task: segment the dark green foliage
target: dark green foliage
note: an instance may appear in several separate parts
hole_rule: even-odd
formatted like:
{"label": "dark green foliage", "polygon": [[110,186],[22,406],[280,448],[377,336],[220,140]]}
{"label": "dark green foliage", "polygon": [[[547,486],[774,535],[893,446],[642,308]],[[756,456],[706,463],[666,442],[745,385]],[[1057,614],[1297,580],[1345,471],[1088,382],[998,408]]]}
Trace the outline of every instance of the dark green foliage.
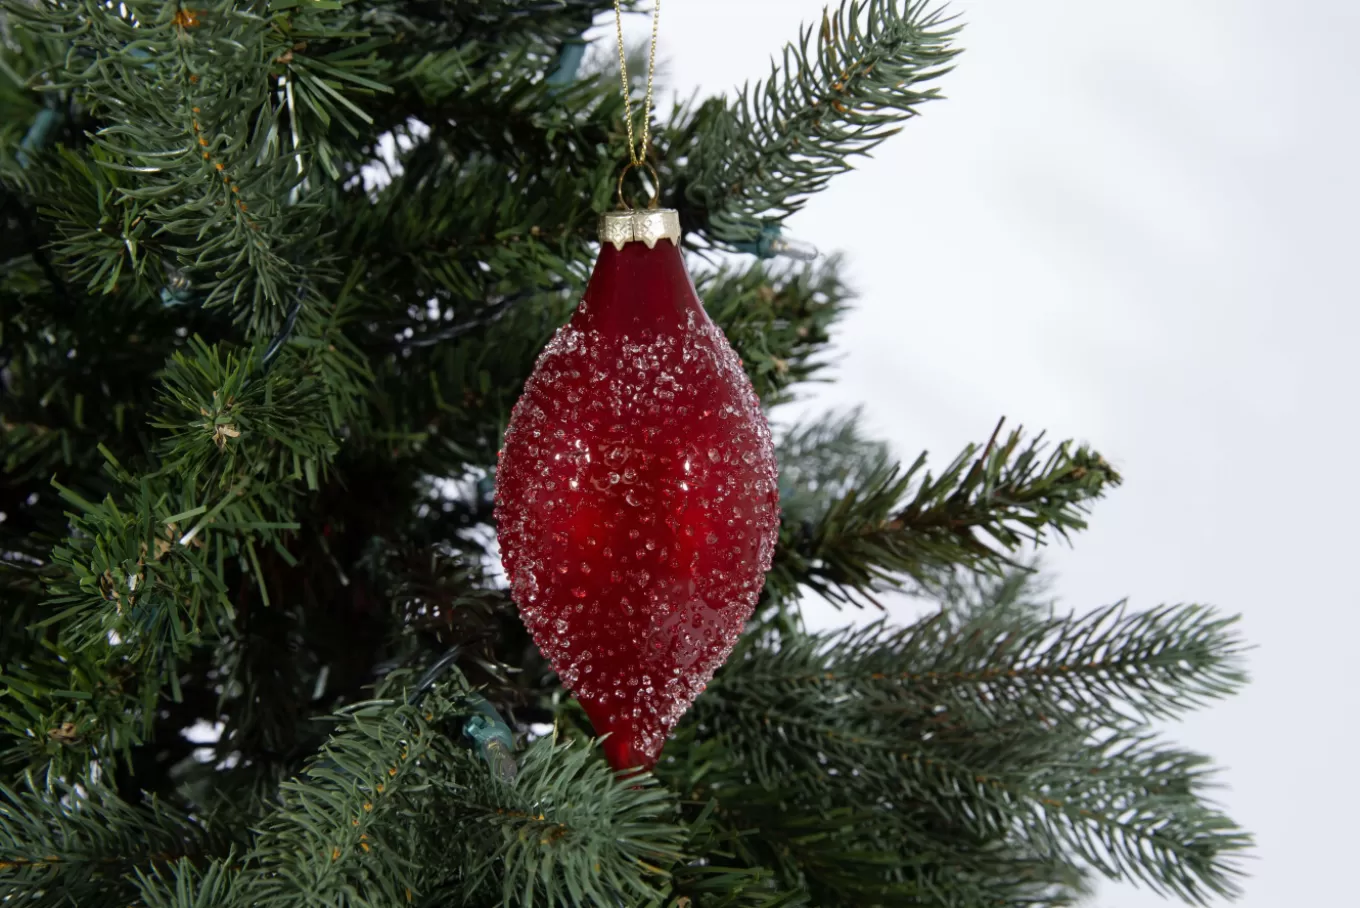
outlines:
{"label": "dark green foliage", "polygon": [[743,272],[722,271],[698,276],[695,281],[710,315],[722,327],[729,340],[742,353],[744,365],[762,401],[771,406],[791,399],[790,387],[816,377],[825,363],[819,359],[830,339],[829,329],[843,312],[848,292],[839,277],[839,263],[835,259],[798,269],[781,270],[758,266]]}
{"label": "dark green foliage", "polygon": [[684,856],[685,830],[674,822],[672,796],[649,778],[621,779],[583,746],[553,746],[545,739],[531,746],[524,757],[522,773],[513,789],[480,784],[467,791],[467,811],[455,819],[454,834],[477,844],[460,864],[460,871],[469,874],[468,887],[508,904],[566,906],[596,903],[639,904],[654,900],[664,889],[666,871]]}
{"label": "dark green foliage", "polygon": [[163,869],[168,865],[189,860],[204,860],[227,845],[197,820],[156,800],[142,807],[130,807],[95,781],[79,787],[54,778],[40,783],[30,776],[17,789],[0,785],[0,872],[4,872],[0,893],[29,905],[124,904],[133,895],[132,875],[147,868]]}
{"label": "dark green foliage", "polygon": [[1077,878],[1063,855],[1072,851],[1106,875],[1131,877],[1191,901],[1233,892],[1232,867],[1249,840],[1203,798],[1211,777],[1204,759],[1160,742],[1146,724],[1232,692],[1243,682],[1240,644],[1230,631],[1231,622],[1197,606],[1129,614],[1120,605],[1081,618],[1051,616],[1032,599],[1022,573],[965,589],[953,584],[947,609],[906,629],[876,624],[860,630],[784,639],[778,647],[758,643],[741,648],[695,706],[682,742],[659,772],[698,803],[713,807],[737,863],[777,868],[784,887],[807,888],[821,905],[893,904],[912,897],[940,904],[971,905],[1028,894],[1043,904],[1064,904]]}
{"label": "dark green foliage", "polygon": [[904,579],[925,580],[954,565],[992,574],[1016,563],[1011,556],[1026,544],[1044,544],[1050,536],[1085,528],[1084,512],[1109,488],[1122,482],[1120,475],[1095,451],[1063,442],[1045,455],[1041,436],[1027,443],[1019,429],[999,443],[1001,426],[982,450],[970,445],[937,477],[926,470],[924,453],[908,469],[891,462],[881,446],[860,438],[853,419],[835,419],[792,430],[782,444],[782,494],[786,515],[768,588],[773,597],[795,595],[801,583],[835,603],[877,603],[876,592],[900,587]]}
{"label": "dark green foliage", "polygon": [[819,26],[805,26],[797,42],[789,45],[765,82],[743,88],[735,104],[712,100],[694,110],[678,110],[667,147],[676,166],[677,197],[682,200],[682,216],[719,244],[756,240],[762,223],[778,223],[803,206],[807,196],[824,188],[832,177],[849,169],[853,155],[865,154],[897,131],[897,124],[917,114],[917,105],[940,96],[925,84],[945,74],[958,50],[951,45],[959,30],[924,0],[852,0],[825,14]]}
{"label": "dark green foliage", "polygon": [[[587,722],[531,644],[495,566],[491,490],[501,433],[540,349],[580,299],[594,257],[593,222],[611,203],[625,140],[614,73],[560,67],[606,0],[208,0],[194,5],[158,0],[0,0],[0,903],[195,908],[274,905],[967,906],[1071,904],[1097,875],[1138,880],[1190,901],[1231,891],[1245,835],[1207,801],[1208,763],[1160,740],[1147,725],[1233,691],[1244,679],[1231,622],[1198,605],[1056,617],[1034,600],[1027,549],[1083,527],[1089,507],[1121,479],[1095,451],[998,433],[933,476],[838,416],[779,431],[783,527],[765,598],[742,644],[669,744],[655,776],[618,777],[603,763]],[[875,0],[833,8],[753,91],[680,108],[656,132],[666,199],[681,210],[697,286],[770,408],[822,377],[832,331],[850,296],[836,259],[795,267],[711,254],[770,230],[937,94],[925,86],[950,66],[956,29],[925,3]],[[878,603],[897,588],[938,598],[944,610],[923,622],[815,637],[804,632],[798,607],[808,591],[837,603]],[[513,779],[464,734],[491,705],[517,737]]]}
{"label": "dark green foliage", "polygon": [[250,852],[220,859],[202,876],[189,861],[142,878],[140,885],[149,904],[198,905],[210,890],[216,906],[371,906],[499,902],[516,905],[640,904],[654,898],[670,866],[683,857],[684,828],[674,822],[673,798],[650,778],[620,779],[585,746],[538,741],[521,758],[521,772],[512,784],[488,776],[481,762],[457,741],[456,729],[470,711],[455,684],[427,696],[416,706],[377,701],[345,711],[339,727],[298,779],[281,783],[278,802],[256,826]]}

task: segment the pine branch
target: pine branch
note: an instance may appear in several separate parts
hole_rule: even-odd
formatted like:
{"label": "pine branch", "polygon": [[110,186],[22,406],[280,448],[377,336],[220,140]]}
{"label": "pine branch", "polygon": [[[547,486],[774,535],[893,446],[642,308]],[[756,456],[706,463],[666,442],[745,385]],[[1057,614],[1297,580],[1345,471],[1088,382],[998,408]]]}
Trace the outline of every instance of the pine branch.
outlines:
{"label": "pine branch", "polygon": [[0,784],[0,901],[42,906],[125,906],[133,892],[129,877],[138,866],[161,867],[176,861],[198,862],[224,850],[226,842],[196,820],[154,800],[140,808],[131,808],[99,785],[76,787],[50,778],[41,785],[31,777],[17,790]]}
{"label": "pine branch", "polygon": [[409,632],[428,633],[447,645],[457,644],[504,681],[510,668],[499,663],[496,651],[504,624],[519,622],[507,591],[495,588],[478,562],[485,557],[479,546],[469,546],[467,553],[451,551],[443,542],[426,547],[401,549],[395,547],[373,552],[364,565],[372,578],[375,593],[388,601],[400,617],[399,624]]}
{"label": "pine branch", "polygon": [[[270,21],[227,1],[182,15],[178,5],[139,0],[113,7],[76,0],[14,8],[11,13],[31,33],[71,43],[64,66],[41,74],[51,90],[69,91],[101,121],[92,133],[88,162],[71,151],[45,158],[41,169],[51,216],[60,229],[59,258],[73,266],[92,292],[109,293],[128,270],[139,276],[163,258],[189,266],[211,304],[227,305],[253,328],[265,333],[276,326],[299,279],[294,262],[322,263],[306,211],[281,204],[301,180],[298,163],[279,140],[279,112],[271,103],[270,70],[289,47]],[[316,87],[327,100],[313,105],[322,119],[353,106],[340,91]],[[218,62],[228,57],[239,63],[228,72],[219,72]]]}
{"label": "pine branch", "polygon": [[[1209,777],[1202,757],[1168,748],[1149,735],[1143,721],[1172,715],[1233,691],[1242,683],[1241,646],[1227,622],[1196,606],[1130,615],[1117,606],[1083,618],[1056,618],[1017,603],[1025,593],[999,582],[984,588],[999,606],[955,621],[947,612],[894,632],[881,625],[822,636],[783,635],[777,647],[762,637],[740,650],[699,700],[661,773],[701,803],[711,798],[737,842],[799,840],[798,817],[821,817],[820,832],[855,844],[824,868],[828,845],[803,858],[792,843],[783,851],[745,853],[741,863],[779,867],[783,879],[836,887],[852,885],[836,874],[875,853],[883,865],[911,875],[909,854],[932,856],[919,871],[929,875],[940,865],[997,882],[1006,874],[988,861],[1021,859],[1037,868],[1089,867],[1110,877],[1142,879],[1156,889],[1194,901],[1235,891],[1236,855],[1250,843],[1244,832],[1203,799]],[[887,885],[866,866],[856,875],[860,886]],[[1044,888],[1060,878],[1040,872]]]}
{"label": "pine branch", "polygon": [[[300,3],[262,19],[227,3],[181,15],[164,3],[133,2],[119,11],[95,10],[77,42],[78,55],[104,55],[102,66],[51,73],[55,86],[85,91],[112,122],[95,133],[97,168],[68,155],[68,171],[52,204],[69,206],[76,189],[89,198],[81,210],[64,210],[67,260],[107,293],[127,270],[159,277],[162,258],[187,265],[209,305],[229,304],[238,315],[247,307],[250,326],[271,331],[300,275],[295,263],[307,260],[316,278],[328,264],[315,250],[316,202],[328,200],[329,186],[309,171],[315,161],[335,182],[349,181],[376,149],[367,133],[375,121],[360,100],[392,91],[392,82],[429,96],[441,83],[468,103],[458,110],[458,135],[476,139],[467,111],[524,109],[541,114],[526,133],[513,137],[515,156],[554,139],[598,157],[600,140],[570,141],[576,113],[598,107],[608,97],[587,84],[569,93],[573,103],[528,79],[470,78],[469,73],[544,67],[550,56],[542,41],[555,41],[578,26],[590,3],[524,19],[488,45],[471,33],[466,15],[438,15],[431,23],[405,16],[404,4],[387,3],[365,15],[342,5]],[[65,34],[82,15],[83,4],[70,0],[24,16],[34,33]],[[229,45],[233,59],[251,64],[230,83],[198,79]],[[437,54],[410,55],[402,43],[414,33],[443,46]],[[387,104],[384,117],[403,109],[435,118],[432,110]],[[588,128],[598,132],[611,120],[608,104]],[[209,231],[217,237],[212,244],[187,241]],[[264,209],[284,197],[295,199],[289,207]]]}
{"label": "pine branch", "polygon": [[206,488],[229,486],[243,475],[276,475],[287,472],[305,473],[315,488],[319,473],[338,450],[334,427],[326,422],[326,388],[310,376],[275,372],[251,382],[257,363],[194,338],[188,350],[175,356],[166,372],[162,409],[152,424],[167,433],[162,445],[164,459],[185,477],[207,477]]}
{"label": "pine branch", "polygon": [[671,820],[671,796],[649,776],[619,777],[600,760],[596,749],[541,740],[529,748],[520,761],[520,775],[513,788],[490,784],[485,776],[459,794],[464,808],[453,816],[453,834],[471,846],[459,864],[469,876],[462,887],[467,894],[493,898],[498,889],[502,905],[545,906],[550,908],[592,904],[651,904],[664,892],[670,866],[682,858],[685,832]]}
{"label": "pine branch", "polygon": [[136,882],[137,894],[145,908],[219,908],[241,904],[238,886],[240,878],[233,865],[235,857],[230,855],[223,860],[210,863],[202,870],[190,861],[178,861],[169,865],[154,865],[148,870],[138,869]]}
{"label": "pine branch", "polygon": [[298,779],[281,784],[279,806],[261,824],[245,862],[246,881],[239,885],[241,904],[256,906],[386,906],[408,903],[431,875],[416,859],[425,856],[414,849],[431,843],[421,838],[426,815],[415,802],[430,795],[431,776],[458,767],[466,771],[470,760],[434,725],[457,715],[458,703],[436,695],[420,707],[377,702],[348,709],[341,726]]}
{"label": "pine branch", "polygon": [[[134,475],[103,446],[110,491],[97,503],[58,484],[78,533],[53,549],[47,578],[49,597],[42,625],[55,627],[64,646],[126,663],[138,672],[140,712],[151,711],[162,682],[175,689],[175,665],[195,647],[230,631],[236,606],[228,592],[232,577],[248,577],[266,605],[270,594],[262,569],[262,553],[271,550],[287,563],[296,563],[285,545],[284,533],[299,528],[293,518],[299,483],[316,490],[338,448],[335,437],[356,418],[367,369],[342,332],[346,318],[344,294],[338,304],[317,304],[290,345],[271,355],[263,342],[240,356],[197,341],[173,359],[165,375],[166,399],[156,423],[172,432],[162,445],[159,467]],[[124,749],[146,733],[118,734],[131,716],[90,731],[89,741],[122,739],[112,750]],[[49,719],[67,706],[41,708]],[[88,678],[75,689],[88,696]],[[79,715],[62,721],[82,724]]]}
{"label": "pine branch", "polygon": [[[494,465],[501,435],[523,383],[532,371],[543,344],[566,319],[577,300],[560,291],[533,292],[505,309],[503,315],[443,343],[403,351],[378,363],[376,389],[370,400],[373,433],[370,440],[380,443],[384,455],[438,476],[456,475],[471,467],[485,468]],[[412,376],[424,377],[418,385],[412,381]]]}
{"label": "pine branch", "polygon": [[[520,297],[561,285],[584,286],[597,207],[579,193],[582,171],[592,175],[595,183],[605,184],[613,164],[597,154],[577,171],[543,173],[524,160],[509,165],[482,156],[466,161],[453,158],[441,140],[430,138],[399,160],[404,171],[373,195],[354,191],[339,201],[336,228],[340,242],[367,263],[372,306],[380,308],[393,331],[414,334],[448,317],[462,318],[507,296]],[[506,203],[489,210],[480,204],[484,185],[516,183],[522,190]],[[391,347],[389,332],[380,341],[384,347]]]}
{"label": "pine branch", "polygon": [[691,115],[682,110],[670,136],[669,158],[677,164],[674,184],[690,229],[699,229],[719,245],[755,240],[763,223],[777,223],[802,207],[808,196],[823,189],[833,176],[850,169],[852,156],[866,154],[897,130],[897,124],[914,116],[920,103],[939,97],[937,89],[922,86],[946,73],[957,51],[950,45],[960,29],[922,0],[844,0],[835,14],[825,13],[819,30],[804,28],[797,43],[786,46],[781,65],[772,64],[770,78],[752,88],[743,87],[736,103],[710,102]]}
{"label": "pine branch", "polygon": [[[454,16],[468,36],[489,39],[507,35],[535,34],[545,41],[555,36],[574,34],[589,25],[594,16],[611,8],[610,0],[484,0],[484,2],[456,7]],[[634,0],[626,0],[625,7],[633,5]]]}
{"label": "pine branch", "polygon": [[[718,815],[716,800],[702,804],[696,802],[681,805],[690,814],[688,850],[692,858],[674,869],[672,893],[677,901],[671,904],[683,904],[679,899],[688,898],[695,905],[714,905],[726,908],[803,908],[810,905],[808,892],[782,885],[778,873],[760,864],[760,859],[745,849],[742,837],[730,835],[731,818]],[[690,764],[696,762],[691,751]]]}
{"label": "pine branch", "polygon": [[[1063,799],[1061,782],[1050,786],[1055,796],[1036,798],[1045,811],[1037,821],[1081,855],[1082,859],[1109,878],[1143,882],[1159,894],[1206,906],[1211,897],[1235,898],[1240,895],[1241,855],[1252,845],[1252,837],[1203,799],[1206,791],[1217,787],[1208,757],[1166,746],[1149,735],[1131,735],[1107,741],[1094,758],[1078,761],[1069,768],[1068,798]],[[1093,774],[1090,762],[1101,763]]]}
{"label": "pine branch", "polygon": [[[403,60],[391,77],[397,93],[392,108],[381,113],[393,129],[415,120],[425,125],[456,159],[487,158],[523,168],[535,161],[574,172],[583,160],[592,160],[604,154],[614,163],[622,108],[616,80],[583,77],[568,85],[552,84],[535,76],[552,62],[547,45],[532,43],[503,47],[500,35],[495,43],[458,44]],[[521,74],[521,78],[504,78],[509,73]]]}
{"label": "pine branch", "polygon": [[786,522],[793,526],[812,526],[824,520],[837,501],[873,482],[892,468],[891,454],[886,443],[865,437],[860,427],[861,412],[857,409],[841,415],[827,414],[818,419],[789,427],[779,434],[776,456],[780,469],[780,505]]}
{"label": "pine branch", "polygon": [[1210,609],[1195,605],[1166,607],[1129,614],[1123,602],[1080,617],[982,615],[953,628],[944,613],[899,630],[879,623],[828,637],[810,636],[791,641],[776,654],[754,649],[725,683],[740,692],[750,685],[748,708],[758,711],[772,684],[782,697],[850,696],[868,698],[905,715],[929,716],[953,709],[1002,720],[1021,714],[1049,721],[1086,720],[1098,712],[1106,722],[1144,722],[1173,717],[1235,692],[1247,681],[1240,664],[1244,648],[1231,630],[1236,618],[1220,618]]}
{"label": "pine branch", "polygon": [[[816,774],[790,772],[772,787],[752,780],[746,761],[752,750],[702,735],[698,741],[686,729],[670,747],[661,771],[669,784],[689,793],[686,811],[703,856],[702,878],[722,882],[734,898],[748,897],[755,905],[767,898],[776,903],[855,907],[866,904],[997,905],[1067,905],[1086,888],[1080,870],[1053,858],[1031,853],[1021,841],[1006,843],[1004,836],[988,838],[931,818],[911,802],[892,797],[874,781],[824,768]],[[752,728],[752,735],[770,730]]]}
{"label": "pine branch", "polygon": [[743,272],[724,270],[696,275],[695,282],[707,310],[732,343],[766,408],[792,400],[791,386],[817,378],[826,364],[820,357],[830,342],[830,328],[844,312],[849,292],[839,277],[840,261],[833,259],[797,269],[755,267]]}
{"label": "pine branch", "polygon": [[[790,597],[804,584],[835,604],[878,604],[874,593],[901,587],[903,576],[926,582],[940,570],[953,566],[994,574],[1017,563],[1011,557],[1024,544],[1043,544],[1052,533],[1066,538],[1068,531],[1085,528],[1084,512],[1111,487],[1123,479],[1097,452],[1065,442],[1043,457],[1042,435],[1025,444],[1020,429],[998,444],[999,428],[982,452],[970,444],[937,478],[925,471],[925,454],[906,470],[893,466],[855,474],[859,484],[798,523],[784,522],[773,569],[766,582],[772,597]],[[796,466],[798,479],[820,480],[816,473]],[[782,491],[798,497],[808,491],[795,484]],[[833,438],[829,429],[813,434]]]}
{"label": "pine branch", "polygon": [[[41,625],[55,627],[62,646],[117,669],[128,685],[103,686],[101,670],[78,676],[59,670],[49,680],[56,691],[71,690],[76,701],[48,701],[33,684],[26,719],[10,718],[14,730],[31,729],[34,720],[51,724],[37,732],[72,725],[81,740],[109,755],[124,750],[143,739],[161,687],[167,684],[177,698],[177,665],[195,648],[231,632],[241,595],[229,595],[233,578],[246,578],[267,605],[270,590],[261,566],[269,548],[287,563],[297,563],[284,545],[284,532],[299,528],[290,519],[297,491],[274,475],[307,480],[314,488],[334,448],[326,418],[346,415],[315,386],[288,380],[289,368],[251,382],[250,360],[224,360],[203,346],[194,359],[180,358],[181,379],[171,373],[177,406],[200,409],[196,419],[165,452],[172,457],[161,471],[134,476],[106,451],[109,473],[118,491],[94,503],[73,490],[58,487],[73,509],[69,520],[78,533],[53,549],[47,578],[49,597]],[[245,444],[241,458],[226,450],[232,442]],[[319,445],[307,450],[306,422]],[[133,697],[137,709],[129,708],[125,696]],[[260,438],[244,436],[253,426]],[[202,403],[215,407],[211,418]]]}
{"label": "pine branch", "polygon": [[0,760],[10,772],[20,773],[26,768],[48,767],[58,778],[81,778],[89,774],[92,761],[97,761],[110,773],[118,757],[146,739],[161,684],[154,667],[131,665],[120,648],[107,643],[78,648],[49,640],[40,632],[29,632],[19,639],[30,644],[20,658],[7,659],[0,672],[0,739],[4,744]]}
{"label": "pine branch", "polygon": [[[22,278],[11,281],[0,272],[0,359],[4,380],[0,395],[0,466],[7,480],[18,484],[45,483],[55,475],[63,482],[97,498],[111,489],[100,479],[103,459],[96,446],[100,443],[131,460],[143,451],[149,438],[140,418],[157,396],[156,372],[183,342],[176,329],[214,333],[221,326],[201,311],[173,316],[166,310],[150,309],[129,291],[96,303],[83,297],[67,301],[59,300],[41,278],[28,288]],[[3,509],[14,518],[18,507]],[[34,273],[25,263],[16,267]]]}
{"label": "pine branch", "polygon": [[181,906],[200,905],[208,888],[230,900],[213,905],[366,906],[498,901],[506,905],[654,904],[664,891],[667,867],[682,857],[683,828],[667,821],[671,798],[648,777],[618,778],[591,748],[540,741],[525,753],[513,786],[491,776],[476,756],[456,743],[446,730],[468,711],[456,683],[438,688],[417,707],[376,701],[347,710],[339,728],[298,779],[281,785],[281,802],[262,823],[233,883],[219,865],[202,876],[186,868],[141,875],[143,888],[160,893],[150,903]]}
{"label": "pine branch", "polygon": [[[1244,683],[1241,642],[1232,632],[1233,623],[1200,606],[1165,607],[1129,615],[1122,604],[1079,617],[1056,617],[1021,611],[984,612],[955,626],[944,612],[896,631],[881,623],[825,636],[807,635],[785,640],[777,651],[757,644],[741,651],[710,686],[711,693],[696,708],[734,709],[748,722],[794,710],[784,735],[798,734],[803,745],[788,756],[771,750],[768,766],[759,759],[751,766],[759,778],[773,785],[783,772],[811,768],[807,763],[784,764],[783,759],[806,760],[808,750],[826,754],[844,745],[848,770],[862,742],[873,741],[890,751],[901,728],[923,727],[939,733],[976,722],[1053,728],[1061,723],[1084,729],[1093,720],[1110,729],[1137,727],[1150,720],[1169,718],[1233,693]],[[846,703],[866,711],[849,740],[844,737]],[[838,704],[825,713],[809,712],[805,704]]]}

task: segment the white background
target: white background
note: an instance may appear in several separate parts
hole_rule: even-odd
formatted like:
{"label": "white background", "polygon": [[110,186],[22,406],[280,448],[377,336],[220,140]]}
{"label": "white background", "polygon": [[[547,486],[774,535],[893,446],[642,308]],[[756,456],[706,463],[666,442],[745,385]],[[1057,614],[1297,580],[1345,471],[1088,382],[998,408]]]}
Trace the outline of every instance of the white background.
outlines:
{"label": "white background", "polygon": [[[838,338],[842,360],[823,402],[866,405],[872,427],[907,459],[928,448],[938,464],[989,434],[998,417],[1095,444],[1126,475],[1127,483],[1094,511],[1092,529],[1047,556],[1062,603],[1081,610],[1129,595],[1135,606],[1194,600],[1242,613],[1253,681],[1245,693],[1170,727],[1170,735],[1225,765],[1221,800],[1259,839],[1243,903],[1250,908],[1358,904],[1350,862],[1360,846],[1360,780],[1356,776],[1357,547],[1356,425],[1357,263],[1360,61],[1360,4],[1347,0],[1195,0],[1118,3],[1081,0],[952,3],[966,25],[957,69],[940,83],[949,99],[924,105],[923,116],[791,219],[790,234],[848,255],[848,275],[862,297]],[[667,0],[662,9],[661,44],[671,90],[714,94],[768,74],[770,56],[821,13],[818,0]],[[1103,908],[1144,908],[1163,902],[1145,889],[1106,883],[1095,902]],[[640,41],[649,24],[635,17],[628,33]],[[822,626],[855,616],[817,613]]]}

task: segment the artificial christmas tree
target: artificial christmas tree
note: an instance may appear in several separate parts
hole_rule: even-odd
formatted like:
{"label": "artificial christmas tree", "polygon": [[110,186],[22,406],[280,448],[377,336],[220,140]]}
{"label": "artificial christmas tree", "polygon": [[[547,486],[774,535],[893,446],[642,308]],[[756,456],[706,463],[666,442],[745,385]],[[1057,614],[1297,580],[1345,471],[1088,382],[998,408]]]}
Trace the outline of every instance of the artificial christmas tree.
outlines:
{"label": "artificial christmas tree", "polygon": [[[550,665],[557,614],[531,637],[512,598],[517,554],[498,572],[493,530],[499,506],[524,552],[573,533],[525,507],[514,473],[548,448],[497,475],[497,451],[519,459],[510,415],[543,347],[579,304],[594,259],[635,255],[594,241],[631,147],[617,75],[582,63],[583,37],[609,0],[162,2],[4,0],[0,101],[0,903],[89,906],[432,905],[1060,905],[1081,897],[1094,875],[1138,880],[1189,902],[1232,891],[1246,835],[1205,799],[1206,760],[1162,741],[1149,724],[1230,692],[1244,680],[1231,620],[1196,606],[1055,616],[1017,563],[1028,545],[1081,529],[1088,507],[1121,479],[1097,452],[999,431],[936,474],[902,467],[844,416],[775,429],[779,522],[772,549],[701,507],[669,516],[657,485],[635,506],[608,479],[597,500],[639,508],[640,559],[677,560],[659,536],[716,547],[742,609],[730,658],[674,729],[651,773],[615,773],[590,721]],[[834,258],[799,265],[776,257],[782,220],[929,100],[954,56],[955,27],[923,3],[879,1],[833,8],[756,91],[675,108],[653,128],[656,181],[685,236],[666,268],[691,269],[705,313],[734,347],[743,376],[721,386],[698,374],[674,392],[754,394],[768,411],[814,375],[847,296]],[[931,619],[818,636],[803,629],[798,602],[808,592],[856,608],[900,587],[941,601]],[[769,449],[736,433],[695,453],[755,487]],[[524,406],[581,406],[583,439],[591,417],[570,382],[534,390]],[[762,486],[733,521],[773,519],[775,489]],[[583,604],[623,605],[572,562]],[[645,408],[633,408],[624,425],[647,430]],[[629,453],[655,473],[663,453]],[[670,618],[640,609],[640,631]]]}

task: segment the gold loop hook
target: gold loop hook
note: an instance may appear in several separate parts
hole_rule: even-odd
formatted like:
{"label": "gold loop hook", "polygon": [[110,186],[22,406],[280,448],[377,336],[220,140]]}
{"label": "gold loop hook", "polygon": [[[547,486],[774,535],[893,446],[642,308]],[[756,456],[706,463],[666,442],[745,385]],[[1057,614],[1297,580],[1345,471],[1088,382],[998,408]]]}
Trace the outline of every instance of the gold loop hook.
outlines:
{"label": "gold loop hook", "polygon": [[652,194],[647,207],[656,210],[659,206],[659,175],[651,163],[645,161],[639,162],[630,161],[624,165],[618,177],[617,190],[617,196],[620,208],[624,210],[633,210],[634,206],[628,204],[624,194],[623,183],[628,172],[636,168],[646,168],[650,173],[652,180]]}

